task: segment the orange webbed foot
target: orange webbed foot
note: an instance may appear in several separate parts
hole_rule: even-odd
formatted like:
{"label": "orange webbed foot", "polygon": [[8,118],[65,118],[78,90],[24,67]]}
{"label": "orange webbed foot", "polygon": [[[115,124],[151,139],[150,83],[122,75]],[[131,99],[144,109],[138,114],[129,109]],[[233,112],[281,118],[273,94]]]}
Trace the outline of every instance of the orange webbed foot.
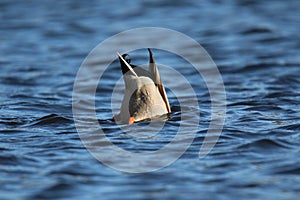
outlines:
{"label": "orange webbed foot", "polygon": [[134,123],[135,120],[134,117],[130,117],[128,121],[128,123],[129,125]]}

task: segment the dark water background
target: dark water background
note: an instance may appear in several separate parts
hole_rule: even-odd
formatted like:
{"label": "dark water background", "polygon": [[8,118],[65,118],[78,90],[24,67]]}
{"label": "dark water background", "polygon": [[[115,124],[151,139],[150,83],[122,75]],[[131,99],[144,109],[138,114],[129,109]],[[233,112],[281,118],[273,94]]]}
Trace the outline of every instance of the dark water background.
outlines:
{"label": "dark water background", "polygon": [[[300,194],[300,59],[299,55],[300,45],[300,2],[296,0],[283,1],[279,0],[261,1],[256,0],[198,1],[109,1],[105,2],[87,1],[31,1],[0,1],[0,182],[0,199],[155,199],[298,199]],[[219,141],[211,153],[204,159],[198,159],[198,152],[207,129],[210,115],[209,94],[205,89],[197,95],[201,104],[202,122],[194,142],[183,156],[170,166],[156,172],[145,174],[128,174],[115,171],[101,164],[90,155],[82,144],[75,129],[72,114],[72,93],[74,78],[81,63],[90,50],[103,40],[121,31],[143,26],[155,26],[169,28],[182,32],[195,39],[204,46],[218,66],[222,74],[227,94],[227,116],[225,126]],[[100,119],[123,148],[139,149],[142,144],[137,145],[130,136],[123,136],[114,123],[108,120],[111,115],[106,92],[98,91],[97,100],[104,102],[96,108],[104,117]],[[169,130],[176,129],[179,124],[176,114],[169,122]],[[173,65],[175,60],[158,55],[163,63]],[[144,57],[138,55],[137,62],[143,62]],[[119,76],[118,67],[113,73]]]}

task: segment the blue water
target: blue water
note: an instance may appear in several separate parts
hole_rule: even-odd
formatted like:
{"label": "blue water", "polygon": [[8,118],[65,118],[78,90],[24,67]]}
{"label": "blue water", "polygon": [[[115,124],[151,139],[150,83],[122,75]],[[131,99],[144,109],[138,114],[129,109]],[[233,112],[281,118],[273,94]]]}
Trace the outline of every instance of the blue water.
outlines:
{"label": "blue water", "polygon": [[[4,1],[0,1],[0,165],[0,199],[185,199],[298,199],[300,192],[300,54],[300,28],[299,0],[291,0],[287,2],[278,0],[262,1],[251,0],[203,1],[111,1],[107,2],[85,1]],[[201,89],[196,93],[200,104],[201,122],[194,142],[179,160],[169,166],[154,172],[142,174],[133,174],[116,171],[102,164],[92,157],[81,142],[75,128],[72,112],[72,93],[74,80],[81,63],[88,54],[98,43],[115,34],[128,29],[150,26],[170,28],[184,33],[198,41],[207,51],[217,64],[225,84],[227,99],[227,115],[225,125],[219,140],[211,153],[202,160],[197,157],[210,121],[210,107],[209,94],[203,81],[194,79],[191,73],[182,68],[183,73],[190,74],[190,81]],[[142,149],[154,150],[166,144],[174,135],[180,123],[180,113],[176,98],[169,93],[173,114],[170,120],[166,122],[168,134],[160,134],[152,141],[137,141],[135,136],[124,135],[110,119],[111,115],[109,93],[113,84],[107,80],[107,90],[98,90],[96,98],[98,119],[106,128],[111,140],[124,149],[135,151]],[[175,66],[179,61],[159,51],[155,54],[161,63]],[[143,63],[147,55],[142,52],[137,52],[135,62]],[[112,68],[113,78],[119,79],[120,73],[117,63]],[[192,52],[194,48],[184,47],[186,52]]]}

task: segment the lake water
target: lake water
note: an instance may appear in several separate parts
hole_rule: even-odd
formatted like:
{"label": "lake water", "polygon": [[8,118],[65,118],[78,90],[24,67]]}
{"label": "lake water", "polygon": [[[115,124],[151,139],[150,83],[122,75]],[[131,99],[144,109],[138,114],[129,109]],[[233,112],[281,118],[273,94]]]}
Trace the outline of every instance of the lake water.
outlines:
{"label": "lake water", "polygon": [[[275,0],[265,1],[251,0],[203,1],[112,1],[99,3],[95,1],[4,1],[0,2],[0,193],[0,199],[179,199],[298,199],[300,194],[300,40],[299,29],[300,25],[299,0],[284,1]],[[133,28],[156,26],[173,29],[193,38],[203,46],[216,63],[224,81],[227,99],[227,110],[226,119],[221,136],[212,151],[204,159],[199,159],[198,154],[209,125],[211,114],[210,96],[203,80],[194,77],[192,68],[184,68],[184,61],[165,52],[153,50],[157,61],[180,70],[192,84],[198,86],[197,95],[201,116],[195,139],[185,153],[174,163],[160,170],[148,173],[134,174],[113,170],[95,159],[86,149],[80,139],[75,127],[72,112],[72,98],[73,86],[76,74],[82,62],[92,49],[102,41],[115,34]],[[168,90],[173,114],[164,127],[167,131],[147,140],[137,140],[138,136],[123,133],[111,119],[112,113],[110,105],[112,88],[121,75],[118,63],[114,62],[110,67],[111,74],[97,91],[95,99],[98,120],[111,140],[120,147],[129,151],[156,150],[167,144],[174,136],[180,124],[181,111],[176,97]],[[149,58],[146,49],[131,53],[132,62],[143,63]],[[178,42],[188,55],[194,49]],[[92,67],[101,67],[102,54]],[[170,77],[162,73],[163,80],[170,83]],[[191,115],[195,108],[190,106]],[[186,101],[191,96],[186,95]]]}

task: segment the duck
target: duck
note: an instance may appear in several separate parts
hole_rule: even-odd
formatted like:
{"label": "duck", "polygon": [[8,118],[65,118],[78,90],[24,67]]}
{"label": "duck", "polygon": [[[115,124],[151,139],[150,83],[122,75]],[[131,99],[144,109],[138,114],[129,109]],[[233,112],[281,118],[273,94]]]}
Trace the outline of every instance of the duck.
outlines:
{"label": "duck", "polygon": [[141,67],[131,64],[131,60],[128,54],[121,55],[117,52],[125,85],[125,89],[123,99],[121,105],[119,114],[115,114],[113,117],[113,121],[130,125],[134,123],[155,118],[171,113],[169,101],[156,64],[154,59],[153,54],[150,48],[148,48],[149,55],[150,57],[148,66],[148,70],[146,70]]}

